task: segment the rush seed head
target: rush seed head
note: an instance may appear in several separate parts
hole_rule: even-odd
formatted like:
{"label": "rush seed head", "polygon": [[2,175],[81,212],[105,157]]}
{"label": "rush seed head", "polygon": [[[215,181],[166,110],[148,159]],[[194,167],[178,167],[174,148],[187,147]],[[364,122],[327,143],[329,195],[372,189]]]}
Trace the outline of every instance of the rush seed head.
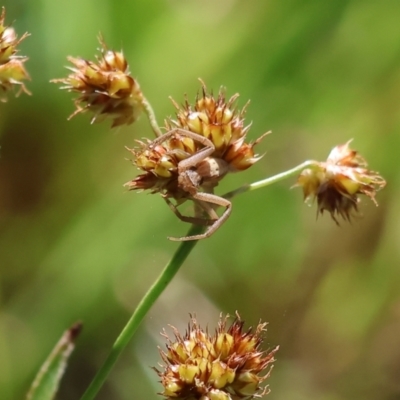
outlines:
{"label": "rush seed head", "polygon": [[[173,101],[177,110],[176,119],[166,119],[165,126],[167,132],[154,140],[138,141],[139,148],[129,149],[133,156],[133,162],[143,173],[124,185],[130,190],[149,190],[153,193],[160,193],[175,214],[183,221],[210,227],[204,234],[171,240],[193,240],[207,237],[217,230],[229,216],[231,211],[231,202],[214,194],[214,189],[229,172],[237,172],[247,169],[262,157],[254,153],[253,147],[260,142],[265,134],[251,144],[245,141],[249,126],[244,125],[245,108],[238,113],[234,107],[234,103],[238,96],[237,94],[226,100],[222,89],[216,98],[207,92],[206,85],[202,81],[202,95],[197,97],[193,106],[186,101],[182,109]],[[187,200],[192,200],[196,207],[194,216],[182,216],[176,208]],[[226,208],[220,217],[215,210],[219,205]],[[170,199],[174,200],[176,204],[172,204]]]}
{"label": "rush seed head", "polygon": [[352,211],[358,212],[359,195],[362,194],[367,196],[377,205],[375,198],[376,192],[381,189],[386,185],[386,181],[376,172],[367,169],[367,164],[364,158],[359,155],[357,151],[350,149],[350,140],[346,143],[333,148],[326,161],[318,163],[315,167],[304,170],[298,178],[296,186],[302,186],[305,200],[316,198],[318,205],[317,213],[323,213],[325,210],[329,212],[333,220],[338,224],[337,216],[341,216],[344,220],[350,220]]}
{"label": "rush seed head", "polygon": [[18,50],[17,48],[18,44],[24,40],[30,34],[26,33],[19,38],[18,38],[14,28],[5,25],[5,9],[3,6],[0,18],[0,101],[5,102],[7,101],[7,95],[9,91],[13,90],[15,86],[19,86],[18,96],[22,91],[28,94],[30,94],[22,81],[31,79],[25,69],[24,64],[28,59],[28,57],[17,55]]}
{"label": "rush seed head", "polygon": [[66,85],[60,88],[79,93],[79,97],[75,101],[76,111],[68,118],[71,118],[79,113],[89,111],[94,114],[92,118],[91,123],[100,122],[106,118],[112,118],[112,127],[133,123],[141,113],[143,96],[138,83],[135,79],[130,76],[128,64],[122,52],[117,52],[109,49],[100,35],[99,40],[101,47],[101,54],[97,58],[96,62],[89,61],[81,58],[69,57],[67,59],[74,67],[67,67],[72,73],[65,78],[51,80],[54,83],[61,83]]}
{"label": "rush seed head", "polygon": [[269,393],[268,387],[261,384],[269,377],[277,347],[270,351],[264,351],[260,349],[266,329],[266,323],[260,323],[254,331],[250,328],[247,332],[243,330],[244,323],[238,314],[231,325],[227,328],[227,320],[229,316],[221,317],[214,335],[210,335],[207,330],[203,330],[192,315],[187,332],[183,336],[173,327],[174,338],[170,339],[164,330],[163,335],[167,339],[166,351],[159,350],[164,363],[160,369],[154,369],[160,377],[164,389],[161,394],[168,399],[187,400],[217,400],[221,399],[230,400],[245,398],[261,397]]}
{"label": "rush seed head", "polygon": [[247,169],[261,158],[254,153],[253,147],[260,142],[265,135],[263,135],[253,143],[246,143],[246,137],[251,125],[245,125],[244,118],[249,101],[241,110],[237,110],[235,104],[240,94],[235,94],[227,100],[223,88],[220,89],[216,97],[209,93],[204,82],[200,80],[202,87],[201,93],[197,96],[194,104],[192,106],[186,98],[184,105],[180,107],[173,99],[172,101],[176,109],[176,119],[168,118],[165,123],[167,131],[175,128],[179,128],[190,131],[205,137],[211,141],[215,147],[213,157],[223,159],[229,166],[229,171],[239,171]]}

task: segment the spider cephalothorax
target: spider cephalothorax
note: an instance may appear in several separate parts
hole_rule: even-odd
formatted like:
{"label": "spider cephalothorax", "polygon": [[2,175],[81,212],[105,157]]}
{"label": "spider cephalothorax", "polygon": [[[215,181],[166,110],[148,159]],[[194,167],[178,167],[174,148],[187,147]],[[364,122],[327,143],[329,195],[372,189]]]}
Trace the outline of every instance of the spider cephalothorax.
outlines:
{"label": "spider cephalothorax", "polygon": [[[130,150],[134,156],[135,165],[146,172],[126,184],[130,190],[141,189],[149,189],[153,193],[159,192],[173,211],[182,221],[209,227],[204,234],[179,238],[169,238],[173,240],[195,240],[208,237],[218,229],[229,216],[231,211],[231,201],[214,194],[214,189],[222,178],[229,172],[234,172],[247,169],[261,158],[254,154],[253,147],[261,140],[264,135],[253,143],[246,143],[245,139],[249,126],[245,127],[243,121],[244,110],[238,113],[231,109],[233,103],[238,95],[234,95],[227,103],[221,90],[217,99],[207,93],[203,83],[203,96],[197,100],[193,108],[186,102],[185,106],[181,109],[174,103],[178,109],[177,120],[166,120],[166,133],[152,141],[139,142],[141,148]],[[191,217],[182,215],[176,208],[186,200],[192,200],[195,205],[195,215]],[[217,206],[225,207],[224,212],[219,216],[216,211]],[[176,204],[172,203],[171,199],[175,200]]]}

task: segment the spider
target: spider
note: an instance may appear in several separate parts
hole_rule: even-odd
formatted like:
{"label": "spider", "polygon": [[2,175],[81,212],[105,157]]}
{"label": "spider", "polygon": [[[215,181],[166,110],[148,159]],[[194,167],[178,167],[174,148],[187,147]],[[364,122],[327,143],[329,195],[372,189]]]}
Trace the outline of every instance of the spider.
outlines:
{"label": "spider", "polygon": [[[169,240],[176,241],[185,241],[198,240],[210,237],[228,218],[231,212],[232,204],[230,201],[213,193],[213,189],[218,183],[229,171],[229,164],[221,158],[211,156],[215,151],[215,147],[212,141],[201,135],[179,128],[174,128],[151,142],[150,148],[154,148],[174,136],[182,136],[190,138],[204,146],[194,154],[178,163],[178,188],[182,190],[185,194],[184,198],[192,200],[197,207],[196,216],[192,217],[183,215],[177,210],[178,205],[173,204],[168,198],[168,194],[162,195],[167,204],[177,217],[184,222],[200,225],[209,227],[204,233],[190,236],[186,236],[178,238],[174,237],[168,237]],[[221,216],[216,213],[215,208],[217,206],[226,207]],[[200,216],[199,210],[204,211],[207,217]],[[207,191],[199,191],[200,187]]]}

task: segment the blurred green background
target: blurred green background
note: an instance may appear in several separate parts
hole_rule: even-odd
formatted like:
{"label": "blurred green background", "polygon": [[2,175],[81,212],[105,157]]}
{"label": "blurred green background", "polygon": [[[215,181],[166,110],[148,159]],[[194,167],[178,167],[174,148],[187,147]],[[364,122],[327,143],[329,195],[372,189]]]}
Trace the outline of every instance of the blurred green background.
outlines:
{"label": "blurred green background", "polygon": [[400,398],[400,272],[399,165],[400,143],[400,1],[392,0],[373,1],[269,0],[129,0],[8,0],[6,22],[13,24],[20,36],[27,30],[32,35],[20,45],[21,54],[29,56],[27,67],[33,80],[27,84],[32,93],[0,105],[0,399],[22,399],[34,375],[64,329],[79,319],[85,324],[57,399],[77,399],[83,393],[138,301],[178,246],[165,237],[184,235],[189,226],[178,220],[158,196],[126,192],[122,185],[137,175],[124,146],[134,147],[134,139],[152,135],[144,117],[134,125],[111,131],[109,122],[90,126],[88,114],[66,119],[73,110],[72,96],[48,81],[66,75],[67,54],[93,59],[100,30],[111,48],[124,50],[132,72],[155,109],[159,122],[175,112],[167,96],[171,96],[181,104],[185,92],[192,100],[199,88],[198,76],[215,92],[224,84],[228,96],[240,92],[239,108],[251,99],[246,121],[253,121],[249,135],[252,140],[270,128],[273,132],[257,149],[267,155],[249,171],[227,177],[218,190],[219,194],[292,167],[309,158],[324,160],[332,147],[354,137],[353,145],[388,182],[387,188],[377,196],[379,208],[363,198],[360,217],[338,228],[327,214],[315,221],[316,207],[304,206],[300,189],[289,190],[295,179],[235,198],[231,219],[212,237],[199,243],[161,299],[155,304],[97,399],[156,399],[161,388],[151,367],[159,363],[160,330],[170,324],[185,329],[191,312],[213,330],[220,312],[239,312],[248,325],[269,321],[266,346],[281,345],[270,381],[272,400],[392,400]]}

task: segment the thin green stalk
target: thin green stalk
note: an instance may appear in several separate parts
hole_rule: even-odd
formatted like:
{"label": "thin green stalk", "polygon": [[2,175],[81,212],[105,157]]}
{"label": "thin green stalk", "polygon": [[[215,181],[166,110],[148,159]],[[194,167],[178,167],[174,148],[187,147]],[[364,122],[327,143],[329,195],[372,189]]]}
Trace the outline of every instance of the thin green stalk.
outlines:
{"label": "thin green stalk", "polygon": [[291,169],[278,174],[268,178],[246,185],[239,187],[239,188],[227,193],[221,197],[228,199],[230,199],[239,194],[240,194],[262,188],[283,180],[298,174],[302,171],[307,168],[311,168],[319,164],[317,161],[309,160]]}
{"label": "thin green stalk", "polygon": [[[144,317],[155,302],[173,278],[191,251],[197,243],[197,241],[186,241],[181,243],[174,255],[140,302],[126,325],[116,340],[106,360],[81,398],[81,400],[93,400],[96,395],[102,386],[118,358],[131,339]],[[258,189],[288,178],[299,173],[306,168],[311,168],[318,163],[315,161],[307,161],[289,170],[252,184],[243,186],[222,196],[228,199],[242,193]],[[148,106],[146,111],[153,129],[157,136],[162,135],[156,122],[152,108],[146,100],[142,103]],[[190,236],[202,233],[205,228],[201,226],[193,225],[186,236]]]}
{"label": "thin green stalk", "polygon": [[142,105],[145,112],[149,120],[149,122],[157,138],[158,137],[162,135],[162,133],[157,123],[155,114],[153,109],[151,105],[145,97],[143,97],[142,101]]}
{"label": "thin green stalk", "polygon": [[[118,358],[134,334],[144,317],[155,302],[175,275],[191,251],[197,243],[197,241],[186,241],[181,243],[174,255],[142,299],[126,325],[116,340],[106,360],[95,376],[93,380],[81,398],[81,400],[93,400],[102,386]],[[203,231],[204,227],[193,225],[188,232],[188,236],[199,234]]]}

